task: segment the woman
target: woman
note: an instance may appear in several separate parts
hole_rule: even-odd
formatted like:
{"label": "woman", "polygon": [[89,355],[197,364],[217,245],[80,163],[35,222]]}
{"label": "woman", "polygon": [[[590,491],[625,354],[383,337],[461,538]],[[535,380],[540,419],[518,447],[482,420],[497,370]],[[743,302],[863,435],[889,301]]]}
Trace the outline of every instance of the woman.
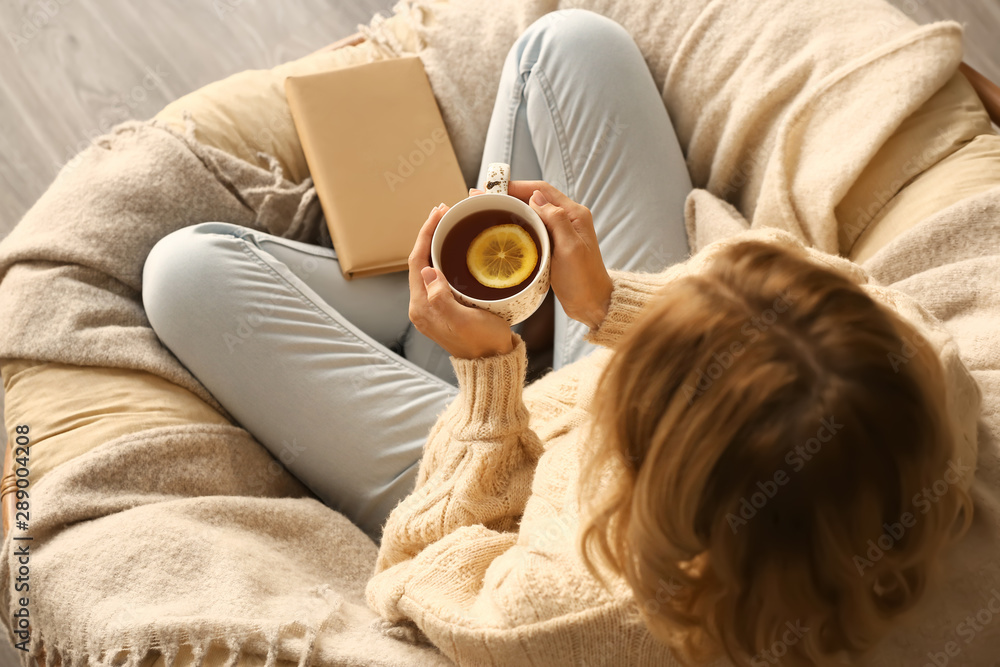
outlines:
{"label": "woman", "polygon": [[857,285],[856,276],[783,234],[756,232],[714,244],[689,260],[681,210],[691,183],[671,124],[638,48],[621,26],[596,14],[570,9],[545,15],[517,39],[506,60],[482,161],[511,163],[510,194],[528,202],[545,222],[553,242],[552,285],[556,298],[553,371],[525,388],[525,341],[496,315],[458,305],[429,259],[429,238],[447,207],[433,209],[416,239],[407,274],[343,283],[332,251],[223,223],[203,223],[172,234],[155,246],[144,269],[143,298],[156,333],[234,416],[319,496],[381,542],[376,572],[366,589],[370,605],[387,620],[412,623],[459,664],[648,665],[703,661],[722,653],[738,664],[816,664],[867,648],[920,596],[943,547],[970,520],[970,501],[957,477],[918,514],[912,506],[916,494],[948,476],[956,446],[946,407],[949,379],[927,338],[919,310],[909,322]]}

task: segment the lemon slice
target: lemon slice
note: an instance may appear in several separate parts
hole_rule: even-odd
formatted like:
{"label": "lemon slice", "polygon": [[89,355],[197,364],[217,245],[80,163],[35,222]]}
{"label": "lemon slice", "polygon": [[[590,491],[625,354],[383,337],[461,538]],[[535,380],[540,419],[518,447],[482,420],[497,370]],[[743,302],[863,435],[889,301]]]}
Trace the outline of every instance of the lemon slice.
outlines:
{"label": "lemon slice", "polygon": [[530,275],[538,260],[538,251],[530,234],[518,224],[502,224],[489,227],[477,235],[471,243],[467,252],[467,265],[472,276],[483,285],[494,288],[508,288],[518,285]]}

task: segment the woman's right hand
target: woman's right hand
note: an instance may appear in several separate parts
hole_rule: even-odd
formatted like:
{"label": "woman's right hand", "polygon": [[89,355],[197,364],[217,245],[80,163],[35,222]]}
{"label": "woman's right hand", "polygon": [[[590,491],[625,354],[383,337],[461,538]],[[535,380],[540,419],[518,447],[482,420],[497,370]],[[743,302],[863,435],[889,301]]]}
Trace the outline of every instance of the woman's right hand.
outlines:
{"label": "woman's right hand", "polygon": [[598,327],[604,319],[610,303],[612,282],[602,258],[590,210],[572,200],[546,181],[509,181],[508,194],[528,203],[539,216],[548,230],[552,243],[551,272],[551,287],[568,316],[592,328]]}

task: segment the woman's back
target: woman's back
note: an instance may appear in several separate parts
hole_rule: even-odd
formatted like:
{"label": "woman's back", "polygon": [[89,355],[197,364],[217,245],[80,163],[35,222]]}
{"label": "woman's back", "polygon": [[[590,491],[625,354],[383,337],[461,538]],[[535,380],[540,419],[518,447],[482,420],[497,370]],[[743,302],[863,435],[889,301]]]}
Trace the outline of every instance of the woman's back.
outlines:
{"label": "woman's back", "polygon": [[[663,626],[683,629],[676,612],[689,602],[699,564],[674,561],[679,546],[662,536],[655,542],[657,526],[686,524],[688,535],[708,536],[689,521],[709,491],[671,465],[665,448],[656,463],[643,463],[641,452],[610,448],[592,432],[595,396],[602,407],[617,406],[620,426],[649,435],[655,426],[648,417],[662,398],[647,380],[674,360],[635,353],[637,321],[648,326],[663,287],[668,295],[711,269],[716,257],[732,255],[755,238],[758,262],[787,256],[845,284],[854,282],[829,271],[839,261],[808,250],[783,231],[752,231],[715,244],[687,262],[657,274],[612,272],[615,287],[606,321],[587,338],[605,348],[548,375],[523,390],[523,343],[512,354],[454,363],[465,398],[451,405],[431,432],[416,491],[393,511],[384,531],[378,571],[366,590],[370,604],[388,619],[415,618],[434,644],[449,647],[452,659],[475,664],[491,659],[505,665],[541,659],[545,664],[579,664],[584,657],[598,664],[672,664]],[[841,464],[833,471],[825,460],[803,469],[830,438],[858,437],[843,427],[850,415],[823,414],[793,462],[784,453],[766,476],[728,443],[690,443],[688,466],[732,456],[745,463],[725,466],[729,489],[713,491],[722,498],[714,511],[726,534],[712,532],[709,561],[714,564],[728,554],[734,567],[758,532],[778,536],[761,516],[795,498],[806,502],[813,492],[829,501],[838,494],[858,513],[883,472],[886,483],[900,483],[899,494],[924,481],[915,471],[946,473],[952,439],[926,439],[927,452],[884,451],[862,462],[826,457]],[[840,597],[872,585],[882,568],[897,557],[931,560],[946,541],[939,539],[941,526],[955,517],[971,477],[968,472],[934,502],[934,512],[920,519],[871,573],[857,572],[855,561],[818,565]],[[612,543],[643,563],[676,564],[622,575],[598,558],[581,559],[578,538],[584,521],[599,535],[625,506],[643,520],[636,533],[608,531]],[[899,358],[877,360],[889,370],[933,372],[947,336],[896,293],[873,287],[871,292],[890,314],[900,302],[932,345],[901,348]],[[753,373],[753,357],[731,347],[714,353],[719,367],[705,366],[706,383],[682,387],[668,400],[693,403],[723,389],[720,375]],[[781,316],[791,317],[797,304],[790,298],[735,329],[751,352]],[[767,556],[784,553],[778,544],[755,542],[752,548],[761,560],[742,564],[771,578],[758,584],[774,586],[774,577],[788,572]],[[586,485],[584,499],[597,506],[582,511],[579,502],[581,472],[592,459],[598,467],[592,482],[611,472],[614,480],[644,478],[640,486],[604,483]],[[874,460],[890,461],[899,458],[900,467],[871,469],[865,495],[848,502],[857,489],[843,478]],[[728,648],[760,641],[741,633],[748,626],[718,616],[713,621],[726,624]],[[804,647],[842,644],[853,640],[824,631],[796,638]],[[975,385],[961,367],[948,366],[947,386],[975,393]],[[618,363],[616,391],[630,381],[628,396],[599,389],[602,371]],[[801,540],[808,530],[783,532],[791,552],[811,553]],[[703,416],[721,432],[734,432],[717,408]],[[878,511],[854,533],[858,537],[868,528],[882,530]],[[902,495],[884,516],[906,512]],[[906,600],[918,598],[923,574],[919,576]],[[776,598],[772,614],[796,604]],[[741,618],[757,619],[744,599]],[[774,413],[773,424],[797,418]],[[829,454],[848,445],[836,442],[826,446]],[[828,479],[826,494],[814,485]],[[740,493],[748,498],[749,510],[741,505]],[[812,516],[806,505],[797,516]],[[655,502],[639,514],[643,501]],[[694,648],[709,646],[704,636]],[[628,344],[628,358],[617,348]],[[855,286],[858,300],[868,298]],[[726,403],[736,415],[740,406]],[[849,363],[850,349],[840,353]],[[610,585],[604,589],[595,573]]]}

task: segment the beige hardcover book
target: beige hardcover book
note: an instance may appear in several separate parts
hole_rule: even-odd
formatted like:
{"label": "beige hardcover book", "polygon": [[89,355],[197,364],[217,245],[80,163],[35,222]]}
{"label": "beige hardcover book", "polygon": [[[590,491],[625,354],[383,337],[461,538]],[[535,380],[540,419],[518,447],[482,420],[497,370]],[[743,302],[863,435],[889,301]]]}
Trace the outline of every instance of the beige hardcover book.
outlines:
{"label": "beige hardcover book", "polygon": [[340,266],[346,279],[405,270],[416,235],[431,209],[442,202],[451,205],[466,197],[468,192],[422,62],[416,56],[383,60],[316,74],[286,78],[285,88],[289,106],[331,235]]}

